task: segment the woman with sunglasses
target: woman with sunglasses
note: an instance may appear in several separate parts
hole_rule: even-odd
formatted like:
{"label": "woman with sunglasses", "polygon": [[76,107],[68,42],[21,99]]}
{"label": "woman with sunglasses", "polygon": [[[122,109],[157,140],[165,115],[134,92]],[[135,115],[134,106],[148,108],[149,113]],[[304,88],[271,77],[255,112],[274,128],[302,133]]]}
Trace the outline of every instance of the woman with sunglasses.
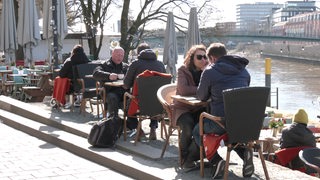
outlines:
{"label": "woman with sunglasses", "polygon": [[[181,147],[182,163],[183,168],[191,168],[195,166],[194,161],[199,160],[199,149],[193,141],[192,138],[192,131],[194,127],[199,121],[199,114],[205,110],[205,107],[197,107],[174,101],[174,119],[177,123],[182,131],[180,138]],[[195,96],[196,94],[197,87],[199,83],[202,72],[208,64],[206,53],[206,47],[203,45],[193,45],[188,51],[185,57],[183,65],[178,69],[177,78],[177,89],[176,94],[183,96]]]}

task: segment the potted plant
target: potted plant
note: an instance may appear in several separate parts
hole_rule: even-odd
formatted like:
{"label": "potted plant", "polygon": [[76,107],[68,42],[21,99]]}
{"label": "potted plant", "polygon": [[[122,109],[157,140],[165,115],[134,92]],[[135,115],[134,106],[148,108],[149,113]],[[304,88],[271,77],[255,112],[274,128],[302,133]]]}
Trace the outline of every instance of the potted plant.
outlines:
{"label": "potted plant", "polygon": [[278,132],[281,133],[284,126],[284,122],[282,118],[281,117],[278,121]]}
{"label": "potted plant", "polygon": [[21,66],[18,66],[18,74],[23,74],[24,70],[23,72],[23,66],[19,65]]}
{"label": "potted plant", "polygon": [[14,69],[16,64],[15,65],[15,61],[12,61],[10,64],[10,69],[13,70]]}
{"label": "potted plant", "polygon": [[278,129],[279,125],[277,120],[273,119],[271,121],[270,119],[269,126],[271,128],[272,132],[272,136],[275,137],[277,136]]}

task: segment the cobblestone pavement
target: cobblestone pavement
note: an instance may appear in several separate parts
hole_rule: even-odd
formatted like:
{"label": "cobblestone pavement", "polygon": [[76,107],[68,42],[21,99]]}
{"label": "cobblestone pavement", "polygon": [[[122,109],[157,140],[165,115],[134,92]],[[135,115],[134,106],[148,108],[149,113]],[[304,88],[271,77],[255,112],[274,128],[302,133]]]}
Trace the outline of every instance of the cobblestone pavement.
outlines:
{"label": "cobblestone pavement", "polygon": [[77,156],[67,151],[34,137],[0,123],[0,180],[4,180],[34,179],[78,179],[96,179],[131,179],[109,169]]}

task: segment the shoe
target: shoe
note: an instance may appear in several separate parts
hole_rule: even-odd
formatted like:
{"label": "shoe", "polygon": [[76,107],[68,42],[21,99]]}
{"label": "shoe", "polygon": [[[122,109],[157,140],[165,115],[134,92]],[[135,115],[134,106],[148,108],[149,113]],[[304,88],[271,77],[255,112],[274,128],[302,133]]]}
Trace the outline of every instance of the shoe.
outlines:
{"label": "shoe", "polygon": [[70,103],[66,103],[64,106],[65,109],[70,109],[71,108],[71,104]]}
{"label": "shoe", "polygon": [[211,175],[212,179],[221,179],[223,177],[225,166],[225,162],[224,160],[220,160],[217,164],[214,164],[211,171]]}
{"label": "shoe", "polygon": [[251,177],[254,172],[253,157],[253,153],[251,149],[247,148],[246,148],[244,152],[243,167],[242,171],[243,175],[243,177]]}
{"label": "shoe", "polygon": [[182,167],[184,169],[190,169],[196,167],[196,165],[194,161],[187,160],[183,162]]}
{"label": "shoe", "polygon": [[149,140],[157,140],[156,131],[156,129],[155,128],[151,128],[149,136]]}
{"label": "shoe", "polygon": [[81,103],[79,102],[75,102],[74,105],[76,107],[80,107],[81,105]]}

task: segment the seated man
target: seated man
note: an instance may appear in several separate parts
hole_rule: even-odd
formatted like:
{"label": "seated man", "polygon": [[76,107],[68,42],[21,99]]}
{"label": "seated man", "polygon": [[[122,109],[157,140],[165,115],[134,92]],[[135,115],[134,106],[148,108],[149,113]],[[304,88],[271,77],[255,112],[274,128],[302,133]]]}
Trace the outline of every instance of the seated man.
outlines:
{"label": "seated man", "polygon": [[[130,65],[128,69],[128,71],[124,78],[124,87],[125,89],[129,89],[133,86],[135,79],[138,75],[146,70],[155,71],[163,73],[166,73],[166,71],[163,63],[157,60],[156,54],[151,50],[148,44],[144,43],[143,43],[138,46],[137,51],[138,55],[138,59],[133,61]],[[158,126],[158,124],[157,120],[151,120],[150,127],[151,128],[149,138],[151,140],[156,140],[156,133],[155,131]],[[128,118],[127,121],[127,127],[130,129],[136,129],[137,127],[138,122],[136,118]],[[142,136],[145,133],[141,133]]]}
{"label": "seated man", "polygon": [[[200,79],[200,82],[197,89],[197,95],[200,100],[205,101],[209,100],[211,97],[210,108],[210,114],[219,117],[225,117],[224,113],[223,90],[231,88],[244,87],[248,87],[250,83],[250,75],[246,69],[246,65],[250,62],[246,58],[233,55],[227,55],[227,51],[224,45],[220,43],[212,43],[207,50],[207,56],[212,64],[209,65],[203,72]],[[251,177],[254,171],[253,158],[252,160],[253,152],[249,148],[245,148],[242,146],[238,146],[235,150],[239,156],[244,160],[242,174],[243,172],[243,177]],[[223,177],[225,162],[217,151],[212,158],[208,160],[212,163],[212,178],[215,179]],[[205,134],[212,133],[221,135],[227,132],[215,122],[208,119],[204,119],[203,124]],[[193,128],[193,135],[196,143],[199,147],[200,141],[199,123]]]}
{"label": "seated man", "polygon": [[[304,109],[299,109],[295,115],[294,114],[293,122],[290,126],[284,129],[283,129],[281,138],[280,139],[280,147],[281,149],[285,148],[289,148],[300,147],[305,146],[316,147],[316,141],[312,131],[307,127],[308,121],[308,116]],[[305,164],[302,162],[297,154],[296,158],[293,159],[290,164],[292,169],[297,169],[304,168]]]}
{"label": "seated man", "polygon": [[[124,74],[127,72],[128,64],[127,64],[123,62],[124,54],[124,49],[121,47],[115,47],[112,52],[112,57],[97,67],[96,68],[93,73],[93,78],[98,81],[102,82],[106,82],[115,81],[118,79],[118,74]],[[107,95],[105,101],[106,102],[105,107],[109,115],[108,117],[117,116],[118,116],[118,111],[122,106],[123,96],[126,90],[122,87],[117,87],[105,86],[106,94]]]}

